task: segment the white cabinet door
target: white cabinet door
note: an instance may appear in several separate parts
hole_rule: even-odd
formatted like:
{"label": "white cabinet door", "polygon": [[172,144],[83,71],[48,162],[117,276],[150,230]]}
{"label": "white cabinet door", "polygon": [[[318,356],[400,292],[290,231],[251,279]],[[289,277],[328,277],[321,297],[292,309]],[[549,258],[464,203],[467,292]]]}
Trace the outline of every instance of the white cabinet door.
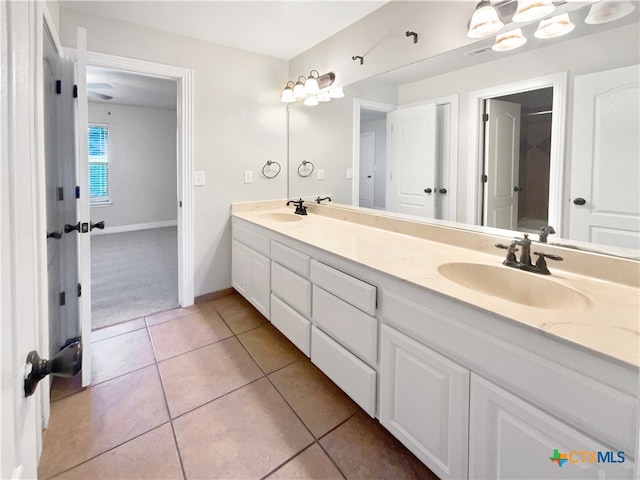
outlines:
{"label": "white cabinet door", "polygon": [[620,452],[612,450],[563,423],[561,419],[553,417],[473,373],[471,377],[469,468],[469,479],[614,479],[633,478],[633,461]]}
{"label": "white cabinet door", "polygon": [[256,252],[250,251],[251,255],[250,268],[248,300],[255,306],[255,308],[269,320],[270,290],[271,263],[270,259]]}
{"label": "white cabinet door", "polygon": [[467,478],[469,386],[469,371],[390,327],[383,324],[381,331],[380,396],[380,422],[440,478],[454,478]]}
{"label": "white cabinet door", "polygon": [[245,246],[237,241],[233,240],[232,245],[232,285],[234,289],[244,297],[248,299],[249,278],[251,266],[251,257],[250,250]]}
{"label": "white cabinet door", "polygon": [[232,240],[232,285],[234,289],[250,302],[261,313],[269,319],[271,263],[270,259],[254,251],[236,240]]}

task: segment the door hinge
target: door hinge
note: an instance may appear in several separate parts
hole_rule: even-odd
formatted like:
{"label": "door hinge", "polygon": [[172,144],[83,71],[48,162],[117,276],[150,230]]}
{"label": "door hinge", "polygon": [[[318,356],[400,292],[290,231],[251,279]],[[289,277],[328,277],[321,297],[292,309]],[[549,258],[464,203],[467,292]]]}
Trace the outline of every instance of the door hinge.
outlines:
{"label": "door hinge", "polygon": [[82,295],[82,287],[81,283],[78,283],[77,286],[77,297],[81,297]]}
{"label": "door hinge", "polygon": [[64,199],[64,188],[62,187],[58,187],[57,194],[58,201],[63,201]]}
{"label": "door hinge", "polygon": [[66,295],[65,291],[59,293],[59,304],[60,306],[64,306],[66,303]]}
{"label": "door hinge", "polygon": [[75,188],[75,198],[78,199],[80,198],[80,188],[81,187],[77,186]]}
{"label": "door hinge", "polygon": [[74,85],[73,90],[73,98],[77,98],[78,96],[78,89],[77,85]]}
{"label": "door hinge", "polygon": [[481,177],[481,182],[483,183],[487,183],[488,179],[487,175],[483,174]]}
{"label": "door hinge", "polygon": [[60,80],[56,80],[56,94],[61,94],[62,92],[62,81]]}
{"label": "door hinge", "polygon": [[489,114],[485,113],[484,113],[482,118],[483,122],[487,122],[489,119]]}

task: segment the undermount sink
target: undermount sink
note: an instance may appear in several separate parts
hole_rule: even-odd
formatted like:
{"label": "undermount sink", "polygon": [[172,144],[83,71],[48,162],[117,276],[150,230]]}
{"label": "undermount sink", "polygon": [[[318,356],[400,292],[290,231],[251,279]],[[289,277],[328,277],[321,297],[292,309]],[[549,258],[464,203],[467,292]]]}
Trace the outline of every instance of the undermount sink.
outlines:
{"label": "undermount sink", "polygon": [[258,215],[259,218],[265,220],[277,222],[292,222],[299,221],[303,218],[301,215],[297,215],[293,213],[275,212],[268,212],[266,213],[262,213]]}
{"label": "undermount sink", "polygon": [[478,292],[507,300],[522,305],[551,310],[586,310],[592,307],[591,299],[574,289],[533,273],[525,272],[503,266],[458,262],[460,263],[447,263],[438,267],[438,272],[447,279],[460,285]]}

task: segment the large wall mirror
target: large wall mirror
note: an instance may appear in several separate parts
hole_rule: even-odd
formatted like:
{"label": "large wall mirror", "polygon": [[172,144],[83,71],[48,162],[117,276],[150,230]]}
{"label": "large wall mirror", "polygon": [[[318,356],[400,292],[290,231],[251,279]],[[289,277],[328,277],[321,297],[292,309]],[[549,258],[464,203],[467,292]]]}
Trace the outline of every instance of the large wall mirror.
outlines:
{"label": "large wall mirror", "polygon": [[521,28],[528,42],[518,49],[505,52],[493,51],[493,37],[344,87],[345,97],[317,106],[289,105],[289,198],[332,195],[334,203],[407,215],[426,221],[442,221],[463,228],[512,234],[516,232],[538,233],[544,227],[554,227],[549,243],[569,244],[602,252],[638,258],[640,246],[640,157],[639,144],[640,10],[638,2],[599,2],[627,4],[634,8],[623,17],[595,24],[588,18],[594,5],[574,6],[569,15],[576,28],[569,34],[549,40],[534,37],[538,22]]}

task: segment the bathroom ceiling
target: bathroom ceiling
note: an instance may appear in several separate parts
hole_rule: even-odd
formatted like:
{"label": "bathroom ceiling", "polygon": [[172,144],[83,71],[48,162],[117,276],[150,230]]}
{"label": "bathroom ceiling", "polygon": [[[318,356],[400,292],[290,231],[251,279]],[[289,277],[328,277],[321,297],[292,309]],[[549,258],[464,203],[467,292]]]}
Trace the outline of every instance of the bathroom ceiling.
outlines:
{"label": "bathroom ceiling", "polygon": [[390,1],[388,0],[280,0],[248,1],[236,0],[214,1],[208,0],[190,1],[94,1],[60,1],[62,7],[150,27],[248,51],[288,60],[310,48],[362,18]]}

